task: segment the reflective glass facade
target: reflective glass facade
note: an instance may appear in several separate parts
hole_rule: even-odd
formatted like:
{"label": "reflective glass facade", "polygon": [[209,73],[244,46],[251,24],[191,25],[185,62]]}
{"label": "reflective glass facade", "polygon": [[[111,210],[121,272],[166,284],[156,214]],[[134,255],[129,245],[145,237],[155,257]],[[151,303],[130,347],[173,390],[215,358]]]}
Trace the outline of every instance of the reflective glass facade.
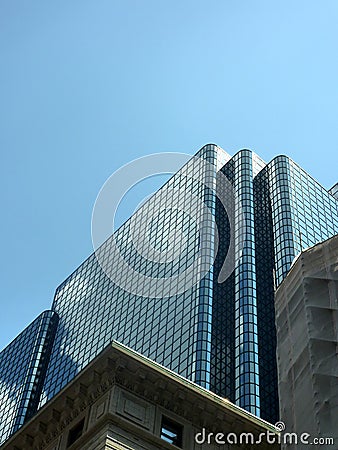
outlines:
{"label": "reflective glass facade", "polygon": [[[170,291],[176,288],[178,274],[183,276],[178,281],[185,287],[188,269],[196,259],[200,244],[200,232],[195,221],[203,223],[205,251],[204,257],[211,260],[213,256],[214,229],[203,218],[203,211],[199,211],[199,201],[208,205],[210,210],[214,210],[214,196],[211,189],[203,183],[206,179],[215,180],[217,156],[217,146],[206,146],[197,154],[208,162],[208,171],[200,173],[201,167],[193,161],[189,162],[177,173],[147,202],[132,216],[137,229],[143,223],[147,223],[152,246],[142,250],[144,235],[137,234],[136,238],[130,219],[116,232],[114,237],[124,260],[140,274],[149,277],[150,282],[146,283],[144,278],[134,279],[133,293],[125,290],[111,280],[98,262],[94,253],[57,289],[52,308],[59,315],[60,320],[41,400],[41,406],[64,386],[104,348],[114,339],[123,343],[205,387],[210,388],[210,356],[212,300],[212,267],[201,281],[178,295],[171,296]],[[112,256],[112,243],[110,238],[100,249],[101,255],[113,266],[114,276],[127,285],[127,275]],[[166,250],[172,229],[176,230],[175,245],[179,257],[172,260],[168,257],[156,263],[150,249]],[[162,278],[172,279],[172,285],[166,284],[164,298],[155,298],[156,284]],[[203,261],[193,270],[198,274],[209,261]],[[178,192],[174,208],[172,191]],[[137,290],[143,295],[136,295]],[[195,212],[192,217],[189,211]]]}
{"label": "reflective glass facade", "polygon": [[271,161],[254,179],[256,262],[258,339],[261,416],[273,422],[278,416],[278,386],[277,382],[275,312],[273,299],[275,290],[287,274],[294,259],[301,251],[338,233],[338,203],[332,195],[287,156],[278,156]]}
{"label": "reflective glass facade", "polygon": [[[260,415],[257,316],[255,262],[254,215],[253,186],[253,173],[258,171],[265,164],[257,157],[253,158],[252,153],[248,150],[243,150],[235,155],[221,170],[230,182],[236,193],[236,199],[233,206],[235,210],[235,227],[232,231],[227,216],[219,201],[216,206],[216,221],[220,234],[220,249],[215,262],[214,293],[213,298],[212,345],[212,389],[219,394],[225,396],[256,415]],[[236,251],[241,253],[234,271],[225,282],[219,283],[218,274],[228,248],[231,232],[235,233]],[[241,213],[239,215],[239,204]]]}
{"label": "reflective glass facade", "polygon": [[334,198],[338,200],[338,184],[337,182],[334,186],[333,185],[329,191],[332,196],[334,196]]}
{"label": "reflective glass facade", "polygon": [[[179,171],[93,254],[57,288],[52,307],[53,313],[59,320],[48,365],[44,364],[44,372],[33,402],[42,406],[59,391],[102,350],[115,339],[189,379],[227,398],[253,413],[274,423],[278,418],[277,376],[275,351],[276,337],[274,316],[274,289],[284,278],[295,256],[303,249],[338,233],[338,212],[335,198],[285,155],[277,157],[267,164],[249,150],[242,150],[232,157],[214,145],[206,145]],[[17,382],[10,384],[8,380],[22,377],[16,362],[6,368],[1,379],[7,390],[13,389]],[[221,281],[224,261],[229,252],[233,252],[235,265],[228,277]],[[23,423],[13,396],[9,397],[7,411]],[[27,336],[25,353],[33,353],[35,347]],[[5,361],[2,354],[11,354],[13,343],[1,353],[0,362]],[[10,433],[16,430],[10,425],[0,424]],[[228,199],[225,210],[222,198]]]}
{"label": "reflective glass facade", "polygon": [[45,311],[40,315],[0,353],[0,444],[4,442],[7,438],[23,425],[24,422],[34,415],[37,410],[39,401],[41,394],[58,321],[57,314],[51,311]]}

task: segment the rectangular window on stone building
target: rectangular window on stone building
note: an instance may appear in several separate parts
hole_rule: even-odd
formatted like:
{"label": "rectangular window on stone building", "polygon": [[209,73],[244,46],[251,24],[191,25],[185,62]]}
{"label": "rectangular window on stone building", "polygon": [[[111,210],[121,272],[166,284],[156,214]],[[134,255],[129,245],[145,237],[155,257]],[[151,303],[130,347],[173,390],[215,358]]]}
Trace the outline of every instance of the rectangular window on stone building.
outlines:
{"label": "rectangular window on stone building", "polygon": [[85,423],[84,417],[79,423],[72,428],[69,432],[67,444],[67,448],[71,446],[78,438],[80,438],[83,432],[84,428],[84,421]]}
{"label": "rectangular window on stone building", "polygon": [[164,416],[162,417],[161,430],[161,438],[167,442],[176,446],[182,448],[183,436],[183,426]]}

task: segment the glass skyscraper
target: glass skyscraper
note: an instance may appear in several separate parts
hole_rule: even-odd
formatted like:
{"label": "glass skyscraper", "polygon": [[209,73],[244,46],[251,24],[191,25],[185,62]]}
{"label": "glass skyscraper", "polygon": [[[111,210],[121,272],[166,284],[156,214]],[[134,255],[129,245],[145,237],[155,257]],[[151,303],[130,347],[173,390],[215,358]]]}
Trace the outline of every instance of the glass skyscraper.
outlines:
{"label": "glass skyscraper", "polygon": [[232,157],[215,145],[211,144],[204,147],[82,264],[57,288],[51,310],[42,314],[7,347],[0,354],[0,433],[3,441],[17,429],[64,386],[114,339],[123,343],[189,379],[271,422],[277,422],[278,416],[274,291],[286,275],[295,256],[303,249],[338,233],[338,203],[333,194],[326,190],[287,156],[278,156],[267,164],[250,150],[241,150]]}
{"label": "glass skyscraper", "polygon": [[20,428],[37,410],[39,403],[48,364],[51,353],[58,321],[57,313],[51,311],[46,311],[41,314],[21,333],[0,353],[0,443]]}

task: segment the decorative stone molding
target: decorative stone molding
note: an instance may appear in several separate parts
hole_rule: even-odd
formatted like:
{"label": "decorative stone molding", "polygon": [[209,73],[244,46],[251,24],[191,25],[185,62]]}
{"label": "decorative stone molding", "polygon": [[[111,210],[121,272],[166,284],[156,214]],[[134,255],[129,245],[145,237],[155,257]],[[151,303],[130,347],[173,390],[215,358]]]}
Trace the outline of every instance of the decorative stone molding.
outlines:
{"label": "decorative stone molding", "polygon": [[[162,413],[185,426],[185,450],[194,450],[193,429],[197,431],[203,428],[216,432],[230,430],[235,433],[245,429],[257,434],[273,427],[228,402],[119,344],[115,343],[103,352],[57,395],[47,404],[3,446],[1,450],[66,450],[71,430],[84,420],[82,435],[68,449],[73,450],[91,450],[97,436],[104,442],[110,440],[106,448],[115,449],[143,448],[147,450],[168,449],[175,448],[159,438]],[[111,425],[121,434],[121,442],[113,442],[108,436]],[[132,440],[144,442],[143,446],[127,447]]]}

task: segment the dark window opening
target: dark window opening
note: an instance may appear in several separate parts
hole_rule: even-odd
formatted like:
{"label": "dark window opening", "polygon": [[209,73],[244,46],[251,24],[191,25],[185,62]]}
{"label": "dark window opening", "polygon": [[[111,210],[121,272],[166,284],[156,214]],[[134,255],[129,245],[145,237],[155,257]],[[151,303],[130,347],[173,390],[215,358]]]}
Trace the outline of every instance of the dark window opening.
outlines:
{"label": "dark window opening", "polygon": [[161,431],[161,439],[162,439],[169,443],[177,446],[178,447],[182,448],[183,436],[183,426],[175,422],[168,418],[163,416],[162,418]]}
{"label": "dark window opening", "polygon": [[80,422],[69,431],[67,446],[68,447],[72,445],[78,438],[80,438],[83,432],[85,419],[83,418]]}

